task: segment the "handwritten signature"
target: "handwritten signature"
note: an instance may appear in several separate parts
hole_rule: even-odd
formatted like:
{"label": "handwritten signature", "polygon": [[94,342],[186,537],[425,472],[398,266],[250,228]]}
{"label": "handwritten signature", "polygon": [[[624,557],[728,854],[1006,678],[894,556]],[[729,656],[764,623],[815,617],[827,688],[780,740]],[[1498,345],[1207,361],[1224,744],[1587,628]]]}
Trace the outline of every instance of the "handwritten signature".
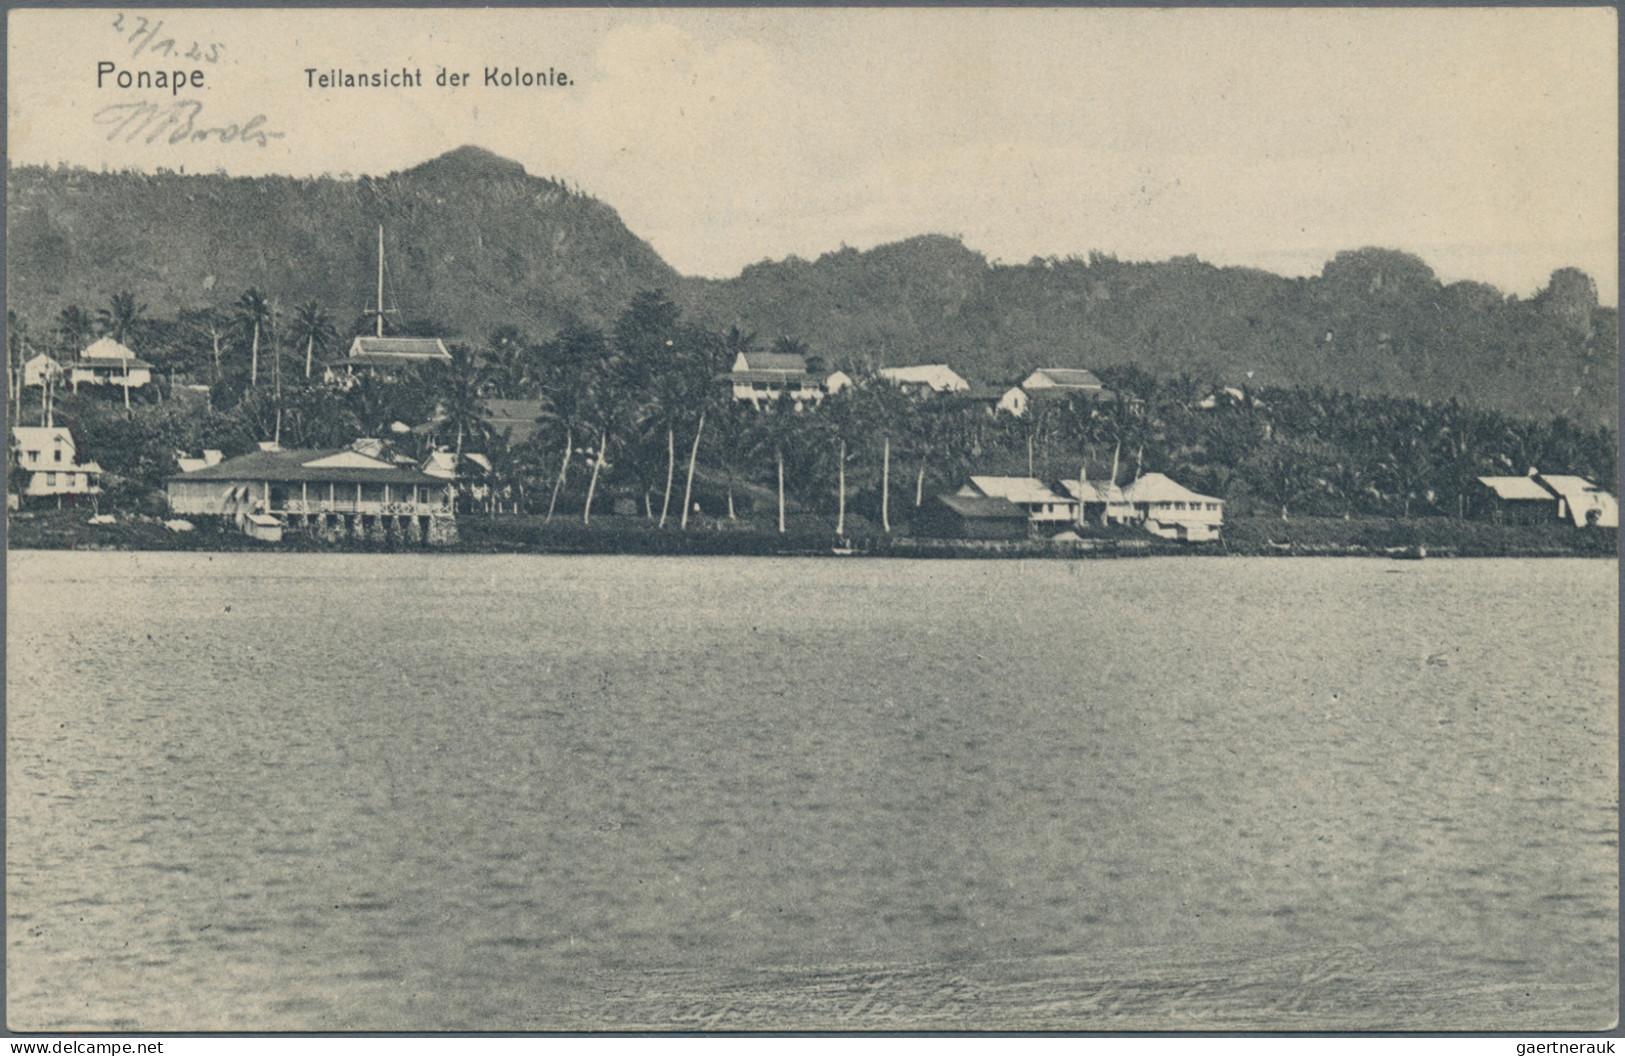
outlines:
{"label": "handwritten signature", "polygon": [[201,101],[189,99],[160,104],[143,100],[106,106],[93,115],[94,124],[111,128],[106,137],[108,141],[156,143],[161,139],[172,145],[209,142],[254,144],[264,149],[270,140],[285,138],[285,132],[272,130],[265,114],[256,114],[246,122],[214,126],[204,126],[198,121],[204,107]]}

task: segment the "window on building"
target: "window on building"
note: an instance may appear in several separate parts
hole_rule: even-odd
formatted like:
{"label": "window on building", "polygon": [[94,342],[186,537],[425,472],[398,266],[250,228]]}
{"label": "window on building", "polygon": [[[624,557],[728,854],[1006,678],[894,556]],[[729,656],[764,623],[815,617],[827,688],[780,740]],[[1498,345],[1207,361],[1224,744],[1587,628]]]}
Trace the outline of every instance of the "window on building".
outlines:
{"label": "window on building", "polygon": [[59,463],[62,461],[62,450],[59,448],[53,451],[54,462]]}
{"label": "window on building", "polygon": [[36,450],[31,450],[27,452],[29,464],[38,464],[40,452]]}
{"label": "window on building", "polygon": [[54,472],[48,472],[46,475],[46,485],[53,488],[56,484],[56,478],[57,474]]}

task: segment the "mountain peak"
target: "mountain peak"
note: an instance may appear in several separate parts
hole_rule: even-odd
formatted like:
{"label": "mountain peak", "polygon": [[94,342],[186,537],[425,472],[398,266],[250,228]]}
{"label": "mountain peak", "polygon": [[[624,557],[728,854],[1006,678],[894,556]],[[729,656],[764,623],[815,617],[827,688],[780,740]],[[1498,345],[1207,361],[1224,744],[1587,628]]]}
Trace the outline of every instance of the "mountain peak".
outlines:
{"label": "mountain peak", "polygon": [[486,149],[472,145],[464,145],[407,170],[404,175],[420,177],[492,178],[523,178],[528,174],[522,164],[502,157]]}

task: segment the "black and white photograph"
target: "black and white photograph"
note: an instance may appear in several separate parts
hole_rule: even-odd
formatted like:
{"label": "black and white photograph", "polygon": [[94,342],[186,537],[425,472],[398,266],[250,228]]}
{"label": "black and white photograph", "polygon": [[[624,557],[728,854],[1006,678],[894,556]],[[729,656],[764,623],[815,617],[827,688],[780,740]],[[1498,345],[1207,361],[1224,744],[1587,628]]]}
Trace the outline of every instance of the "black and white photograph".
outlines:
{"label": "black and white photograph", "polygon": [[1618,37],[1615,8],[47,8],[7,12],[5,1029],[31,1035],[316,1032],[774,1034],[1610,1032],[1619,1016]]}

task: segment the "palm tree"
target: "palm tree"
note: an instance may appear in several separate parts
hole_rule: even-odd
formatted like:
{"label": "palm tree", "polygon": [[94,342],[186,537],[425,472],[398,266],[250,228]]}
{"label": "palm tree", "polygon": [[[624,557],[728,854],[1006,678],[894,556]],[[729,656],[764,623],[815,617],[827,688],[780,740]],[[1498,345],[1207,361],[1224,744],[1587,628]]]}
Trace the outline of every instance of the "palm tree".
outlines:
{"label": "palm tree", "polygon": [[304,343],[306,347],[304,376],[308,380],[312,375],[314,356],[318,350],[325,351],[331,342],[338,336],[327,311],[312,299],[296,308],[290,339],[295,343]]}
{"label": "palm tree", "polygon": [[269,324],[273,311],[271,304],[257,288],[250,288],[241,295],[235,307],[235,325],[239,333],[251,335],[251,386],[257,386],[257,370],[261,331]]}
{"label": "palm tree", "polygon": [[857,390],[862,398],[861,417],[870,436],[879,433],[882,448],[880,490],[881,496],[881,519],[883,531],[890,534],[890,468],[893,438],[913,436],[918,410],[917,402],[896,387],[877,378],[868,378]]}
{"label": "palm tree", "polygon": [[8,361],[8,404],[14,399],[16,407],[11,420],[15,424],[20,424],[23,381],[23,368],[26,356],[27,324],[9,307],[6,313]]}
{"label": "palm tree", "polygon": [[588,370],[589,381],[585,389],[584,417],[590,429],[598,433],[598,443],[592,454],[592,472],[583,511],[583,524],[590,524],[590,512],[601,472],[608,464],[608,453],[611,442],[626,440],[639,423],[645,409],[641,387],[638,379],[624,357],[613,355]]}
{"label": "palm tree", "polygon": [[513,503],[513,513],[518,514],[524,499],[524,477],[525,467],[519,451],[511,444],[512,430],[508,429],[500,434],[493,433],[487,442],[485,453],[489,462],[490,512],[493,516],[500,511],[502,497],[507,496]]}
{"label": "palm tree", "polygon": [[98,324],[104,333],[111,335],[120,344],[124,344],[130,330],[136,327],[147,308],[146,304],[137,305],[134,295],[128,291],[122,291],[113,295],[109,307],[98,310],[97,315]]}
{"label": "palm tree", "polygon": [[68,305],[58,313],[56,329],[61,347],[71,350],[71,355],[76,358],[82,349],[85,338],[92,332],[93,326],[92,321],[78,305]]}
{"label": "palm tree", "polygon": [[179,313],[178,321],[196,336],[206,337],[211,341],[212,351],[212,384],[218,386],[221,380],[221,369],[222,357],[221,340],[227,336],[227,331],[215,309],[211,307]]}
{"label": "palm tree", "polygon": [[[803,426],[801,439],[813,443],[817,449],[833,453],[837,494],[837,510],[836,535],[844,538],[848,488],[847,466],[878,425],[868,387],[877,382],[872,374],[856,380],[853,386],[828,396]],[[827,461],[820,459],[824,466],[828,465]]]}
{"label": "palm tree", "polygon": [[781,534],[786,531],[785,472],[786,450],[795,441],[802,426],[795,403],[788,392],[783,392],[773,403],[765,405],[751,417],[752,450],[756,452],[772,451],[776,469],[777,491],[778,529]]}
{"label": "palm tree", "polygon": [[724,395],[710,418],[715,423],[710,435],[715,439],[712,448],[726,481],[728,520],[738,521],[735,505],[735,486],[738,480],[740,467],[751,457],[757,413],[748,403],[733,400]]}
{"label": "palm tree", "polygon": [[465,441],[484,440],[489,436],[488,410],[479,394],[478,377],[472,354],[465,346],[454,344],[448,349],[452,358],[450,364],[441,364],[431,377],[431,386],[436,400],[439,419],[435,432],[437,436],[454,435],[454,466],[460,471]]}
{"label": "palm tree", "polygon": [[[144,304],[137,305],[134,295],[128,291],[122,291],[112,295],[110,307],[97,310],[98,325],[104,332],[110,334],[119,344],[123,345],[130,331],[137,323],[148,307]],[[130,409],[129,388],[129,362],[127,357],[124,361],[124,376],[123,393],[126,412]]]}
{"label": "palm tree", "polygon": [[548,405],[543,419],[555,431],[563,430],[563,452],[558,473],[553,487],[545,520],[551,522],[560,492],[565,485],[576,437],[585,434],[591,405],[588,390],[590,380],[589,369],[603,361],[607,353],[607,345],[602,331],[573,323],[540,349],[544,373],[539,386]]}

